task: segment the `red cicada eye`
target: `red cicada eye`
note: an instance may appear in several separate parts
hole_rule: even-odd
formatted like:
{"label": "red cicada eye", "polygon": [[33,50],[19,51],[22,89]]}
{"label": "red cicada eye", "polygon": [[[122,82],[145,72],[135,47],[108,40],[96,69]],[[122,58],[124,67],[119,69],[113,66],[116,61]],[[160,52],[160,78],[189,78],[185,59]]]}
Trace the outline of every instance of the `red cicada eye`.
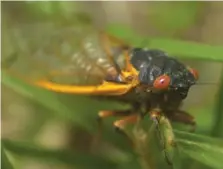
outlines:
{"label": "red cicada eye", "polygon": [[199,76],[199,74],[197,70],[189,67],[188,69],[192,75],[193,75],[196,80],[198,80]]}
{"label": "red cicada eye", "polygon": [[153,84],[153,87],[157,89],[167,89],[169,87],[170,81],[170,77],[167,75],[162,75],[158,77],[157,77]]}

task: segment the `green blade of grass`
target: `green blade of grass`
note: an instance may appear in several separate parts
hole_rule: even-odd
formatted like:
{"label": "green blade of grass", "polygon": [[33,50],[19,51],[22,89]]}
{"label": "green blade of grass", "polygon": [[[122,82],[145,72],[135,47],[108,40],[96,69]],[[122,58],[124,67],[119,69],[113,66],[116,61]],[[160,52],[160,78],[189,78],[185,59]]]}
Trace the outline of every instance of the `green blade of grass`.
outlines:
{"label": "green blade of grass", "polygon": [[[38,145],[33,144],[20,141],[1,140],[6,149],[10,152],[16,155],[19,155],[20,157],[31,158],[42,161],[48,163],[52,163],[65,164],[71,166],[79,167],[84,168],[92,168],[92,166],[99,166],[103,168],[116,168],[117,164],[105,158],[100,156],[87,154],[79,152],[74,152],[66,150],[53,150],[44,148]],[[9,169],[11,168],[6,168]]]}
{"label": "green blade of grass", "polygon": [[213,46],[206,44],[197,43],[193,42],[170,39],[166,39],[149,37],[140,37],[142,36],[136,34],[133,30],[128,27],[117,25],[110,25],[107,29],[108,33],[109,33],[122,39],[134,46],[141,47],[156,48],[161,49],[176,57],[184,58],[197,59],[205,60],[218,61],[223,61],[223,47],[221,46]]}
{"label": "green blade of grass", "polygon": [[195,134],[179,131],[174,131],[177,137],[177,142],[180,148],[181,152],[185,154],[191,158],[192,159],[200,162],[212,168],[219,169],[223,168],[223,140],[221,139],[215,139],[211,137]]}
{"label": "green blade of grass", "polygon": [[[75,110],[71,110],[59,102],[58,98],[55,93],[35,87],[30,85],[26,83],[21,80],[11,76],[3,71],[2,72],[2,83],[7,86],[10,87],[21,94],[30,99],[33,99],[45,106],[53,110],[62,114],[71,114],[75,117],[70,118],[76,123],[87,124],[87,125],[83,127],[89,128],[88,122],[84,121],[85,120],[80,117],[82,117],[82,113],[74,113],[77,112],[88,112],[96,113],[102,109],[111,110],[115,108],[126,109],[124,108],[129,108],[129,105],[121,104],[117,102],[113,102],[104,100],[103,101],[99,101],[95,99],[92,99],[86,96],[74,96],[73,99],[73,103],[75,103]],[[92,106],[86,106],[86,104],[90,105]]]}
{"label": "green blade of grass", "polygon": [[215,118],[214,125],[212,133],[212,136],[217,137],[223,138],[223,129],[222,131],[223,125],[223,103],[222,105],[223,101],[223,70],[222,72],[221,79],[221,83],[220,88],[218,94],[218,98],[216,106],[216,114]]}
{"label": "green blade of grass", "polygon": [[5,147],[4,149],[2,145],[1,147],[1,168],[4,169],[13,169],[13,167],[8,158],[5,152]]}
{"label": "green blade of grass", "polygon": [[[122,104],[118,102],[109,101],[105,100],[99,100],[85,96],[72,95],[72,100],[69,101],[70,105],[63,104],[59,98],[57,93],[52,92],[39,88],[32,86],[21,80],[10,75],[4,71],[2,71],[2,83],[27,98],[35,101],[56,113],[57,116],[63,119],[70,121],[75,124],[80,126],[86,130],[92,133],[97,132],[97,128],[96,124],[97,114],[100,110],[110,110],[119,109],[121,110],[130,108],[128,104]],[[129,150],[129,146],[125,143],[125,139],[116,133],[112,126],[104,127],[103,133],[103,137],[110,142],[114,143],[114,144],[123,149]],[[66,94],[60,97],[70,98]]]}
{"label": "green blade of grass", "polygon": [[198,2],[173,2],[169,2],[155,3],[151,5],[149,5],[149,11],[148,9],[149,17],[149,22],[157,29],[170,35],[171,34],[175,34],[186,29],[187,29],[194,24],[195,24],[199,16],[199,12],[203,9],[204,5],[204,3]]}

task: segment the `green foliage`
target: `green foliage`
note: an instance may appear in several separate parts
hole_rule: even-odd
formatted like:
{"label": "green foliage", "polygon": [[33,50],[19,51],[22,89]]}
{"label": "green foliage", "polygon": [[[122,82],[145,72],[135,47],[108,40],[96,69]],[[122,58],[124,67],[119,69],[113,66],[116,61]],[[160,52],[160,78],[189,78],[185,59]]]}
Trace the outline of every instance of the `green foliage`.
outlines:
{"label": "green foliage", "polygon": [[[37,145],[30,143],[18,141],[2,140],[3,144],[6,148],[6,149],[14,154],[21,156],[19,157],[23,157],[30,158],[28,159],[34,158],[38,160],[43,161],[47,163],[65,164],[69,166],[85,168],[91,168],[93,164],[94,165],[103,167],[108,168],[114,168],[118,164],[113,163],[107,159],[105,158],[94,156],[90,154],[85,154],[82,152],[75,152],[67,150],[55,150],[47,149],[38,145]],[[6,168],[9,169],[11,168]]]}
{"label": "green foliage", "polygon": [[196,20],[198,20],[198,16],[199,12],[203,9],[203,3],[197,2],[164,2],[160,3],[155,1],[149,9],[148,13],[150,14],[149,21],[155,28],[164,32],[164,31],[169,33],[167,34],[172,34],[180,31],[185,30],[191,26],[192,25],[196,23]]}
{"label": "green foliage", "polygon": [[178,58],[197,59],[201,60],[218,61],[223,61],[223,47],[221,46],[214,46],[192,42],[182,41],[174,39],[167,39],[147,37],[143,37],[137,34],[130,28],[125,26],[119,25],[109,25],[107,29],[109,33],[115,36],[117,36],[121,38],[132,45],[142,47],[140,46],[151,48],[157,48],[166,51],[172,55],[178,57]]}
{"label": "green foliage", "polygon": [[13,167],[8,158],[5,152],[5,148],[3,148],[2,144],[1,146],[1,168],[4,169],[13,169]]}
{"label": "green foliage", "polygon": [[218,97],[219,99],[217,100],[216,109],[215,124],[213,128],[212,135],[212,136],[217,137],[223,138],[223,130],[218,130],[221,129],[223,126],[223,103],[222,105],[223,101],[223,70],[222,73],[220,88],[219,90]]}
{"label": "green foliage", "polygon": [[201,135],[188,133],[179,131],[175,131],[175,132],[179,146],[180,146],[181,152],[187,155],[191,158],[208,166],[211,168],[215,168],[218,169],[222,168],[223,152],[223,144],[222,139],[217,139]]}
{"label": "green foliage", "polygon": [[[115,107],[121,110],[129,107],[129,105],[124,105],[117,102],[106,101],[100,101],[84,96],[74,96],[62,95],[45,90],[38,88],[28,84],[22,80],[8,74],[2,70],[1,75],[2,73],[2,83],[7,86],[29,99],[34,100],[43,106],[47,107],[47,108],[55,113],[58,117],[62,119],[80,126],[86,130],[92,132],[96,132],[97,128],[96,121],[96,114],[101,110],[111,110]],[[123,148],[127,148],[123,140],[116,140],[116,133],[111,131],[108,127],[104,135],[107,139]],[[89,106],[86,106],[86,102]]]}

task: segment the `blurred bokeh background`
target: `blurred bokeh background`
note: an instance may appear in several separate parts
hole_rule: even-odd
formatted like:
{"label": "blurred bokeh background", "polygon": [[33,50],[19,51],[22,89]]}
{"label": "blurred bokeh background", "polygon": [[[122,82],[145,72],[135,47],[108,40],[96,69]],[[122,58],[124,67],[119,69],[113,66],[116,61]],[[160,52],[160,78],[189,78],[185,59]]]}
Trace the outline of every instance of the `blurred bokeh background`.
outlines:
{"label": "blurred bokeh background", "polygon": [[[42,95],[45,104],[34,97],[29,97],[28,91],[36,91],[28,88],[21,89],[12,83],[15,81],[6,82],[2,84],[2,138],[16,142],[5,142],[7,156],[15,168],[22,169],[35,169],[39,168],[43,169],[94,168],[126,168],[131,169],[142,168],[135,157],[132,152],[131,147],[127,146],[123,138],[117,134],[112,129],[112,123],[108,122],[105,126],[106,136],[104,143],[100,149],[101,153],[92,153],[91,146],[94,139],[96,128],[96,112],[87,112],[83,113],[71,108],[75,103],[69,95],[64,99],[59,99],[53,95],[54,99],[50,97],[44,98],[47,94]],[[15,46],[21,42],[21,37],[16,30],[21,30],[24,25],[40,25],[31,30],[45,29],[41,24],[60,23],[62,29],[69,25],[75,25],[79,21],[87,24],[91,24],[100,29],[106,29],[111,25],[117,32],[127,27],[135,31],[139,36],[144,38],[140,41],[141,47],[149,47],[149,43],[144,44],[144,39],[148,38],[159,39],[164,39],[173,40],[180,40],[189,43],[195,42],[201,45],[198,51],[205,51],[204,43],[213,46],[213,50],[223,51],[221,47],[223,43],[223,2],[129,2],[125,1],[119,2],[50,2],[30,2],[1,2],[2,24],[2,57],[3,59],[17,51]],[[198,69],[200,73],[200,84],[192,87],[183,107],[196,117],[198,125],[196,133],[218,137],[223,137],[222,130],[223,122],[220,96],[222,95],[220,88],[222,69],[222,61],[223,53],[214,53],[210,58],[202,59],[202,57],[190,56],[178,57],[183,61]],[[196,164],[193,159],[193,162],[184,163],[186,168],[198,168],[198,166],[205,167],[201,164]],[[182,55],[193,49],[186,46],[182,48]],[[30,32],[23,30],[28,38]],[[112,140],[112,144],[107,145],[108,140]],[[66,110],[62,106],[68,107]],[[166,165],[162,161],[162,166]],[[15,37],[13,41],[11,37]]]}

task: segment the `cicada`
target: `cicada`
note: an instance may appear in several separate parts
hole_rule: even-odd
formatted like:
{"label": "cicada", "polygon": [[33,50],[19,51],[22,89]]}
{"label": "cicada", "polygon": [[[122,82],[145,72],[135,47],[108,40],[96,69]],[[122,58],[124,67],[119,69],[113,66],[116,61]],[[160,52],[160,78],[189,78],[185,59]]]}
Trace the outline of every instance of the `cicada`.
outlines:
{"label": "cicada", "polygon": [[[46,37],[42,37],[42,42],[41,47],[30,53],[24,52],[27,60],[26,63],[19,67],[11,68],[22,72],[27,81],[33,85],[56,92],[90,96],[96,99],[108,99],[130,104],[131,108],[127,110],[103,110],[98,113],[99,120],[105,118],[112,116],[120,116],[121,119],[117,120],[113,124],[119,131],[123,131],[125,126],[129,123],[136,123],[139,118],[141,119],[147,115],[152,119],[158,128],[161,116],[165,116],[173,121],[184,123],[194,126],[196,124],[194,118],[186,112],[180,109],[181,102],[186,98],[190,88],[195,84],[198,79],[198,72],[194,69],[181,63],[175,58],[170,56],[164,51],[157,49],[152,49],[133,47],[125,43],[121,40],[102,31],[88,31],[88,34],[81,29],[71,27],[55,32],[51,37],[48,33]],[[34,73],[34,69],[33,64],[38,65],[38,73]]]}

